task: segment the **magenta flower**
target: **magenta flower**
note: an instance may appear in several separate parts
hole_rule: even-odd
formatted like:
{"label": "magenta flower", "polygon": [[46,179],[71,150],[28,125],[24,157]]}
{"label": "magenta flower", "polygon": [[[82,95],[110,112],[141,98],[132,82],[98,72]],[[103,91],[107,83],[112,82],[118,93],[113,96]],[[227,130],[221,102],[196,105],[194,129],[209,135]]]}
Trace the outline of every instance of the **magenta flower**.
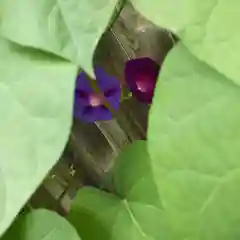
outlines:
{"label": "magenta flower", "polygon": [[160,67],[156,62],[149,58],[145,57],[143,58],[134,59],[127,61],[127,62],[125,66],[125,79],[134,97],[135,97],[140,101],[144,103],[151,103],[152,101],[153,96],[156,83],[159,71],[160,71]]}
{"label": "magenta flower", "polygon": [[101,93],[96,93],[91,87],[86,73],[82,72],[77,76],[75,92],[74,111],[74,116],[82,121],[93,122],[100,120],[111,120],[113,116],[109,109],[104,105],[107,101],[113,110],[118,110],[120,103],[121,91],[120,82],[115,78],[111,76],[107,75],[103,69],[99,67],[94,69],[96,77],[96,83],[98,87],[101,91]]}

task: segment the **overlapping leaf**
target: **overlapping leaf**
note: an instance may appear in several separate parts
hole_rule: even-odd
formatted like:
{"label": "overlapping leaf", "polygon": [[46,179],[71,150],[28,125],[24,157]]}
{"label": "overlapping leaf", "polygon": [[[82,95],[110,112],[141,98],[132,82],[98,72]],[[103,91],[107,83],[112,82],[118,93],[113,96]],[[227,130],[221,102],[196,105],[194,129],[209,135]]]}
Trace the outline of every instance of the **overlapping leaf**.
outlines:
{"label": "overlapping leaf", "polygon": [[148,140],[148,146],[156,183],[160,190],[164,209],[173,230],[176,234],[174,239],[190,239],[213,240],[223,239],[234,240],[240,238],[239,224],[240,220],[240,211],[238,206],[240,199],[240,163],[239,159],[240,153],[240,130],[239,126],[240,118],[240,87],[195,58],[183,45],[179,44],[171,51],[164,64],[157,86],[149,119]]}
{"label": "overlapping leaf", "polygon": [[138,10],[144,15],[158,25],[162,27],[165,27],[176,32],[184,43],[190,50],[194,54],[200,59],[217,69],[217,70],[237,83],[240,84],[239,76],[240,74],[240,33],[237,28],[237,24],[240,20],[239,7],[240,9],[240,2],[235,0],[181,0],[177,1],[169,0],[153,0],[149,1],[139,0],[132,0]]}
{"label": "overlapping leaf", "polygon": [[75,229],[63,218],[56,214],[56,213],[45,210],[37,210],[24,215],[17,218],[17,219],[11,227],[3,237],[2,240],[11,240],[15,239],[26,240],[81,240],[77,233]]}
{"label": "overlapping leaf", "polygon": [[77,70],[75,66],[58,58],[47,56],[42,53],[24,48],[8,43],[6,40],[0,39],[0,110],[1,114],[0,121],[0,227],[0,236],[10,224],[15,216],[41,182],[51,168],[59,158],[68,138],[72,119],[72,103],[76,72]]}
{"label": "overlapping leaf", "polygon": [[121,240],[125,239],[132,240],[149,239],[147,240],[160,239],[168,239],[167,225],[165,221],[161,203],[157,187],[153,181],[149,158],[146,147],[145,141],[139,141],[128,147],[117,159],[118,164],[114,174],[114,181],[116,188],[116,195],[111,194],[91,188],[87,188],[80,191],[76,199],[73,204],[69,217],[70,222],[76,227],[84,240],[91,239]]}
{"label": "overlapping leaf", "polygon": [[94,51],[101,36],[106,28],[114,10],[117,0],[59,0],[41,0],[37,1],[27,0],[0,0],[4,1],[3,12],[3,17],[1,27],[1,33],[6,37],[13,41],[25,46],[29,46],[52,52],[70,60],[84,68],[87,72],[92,73],[92,59]]}

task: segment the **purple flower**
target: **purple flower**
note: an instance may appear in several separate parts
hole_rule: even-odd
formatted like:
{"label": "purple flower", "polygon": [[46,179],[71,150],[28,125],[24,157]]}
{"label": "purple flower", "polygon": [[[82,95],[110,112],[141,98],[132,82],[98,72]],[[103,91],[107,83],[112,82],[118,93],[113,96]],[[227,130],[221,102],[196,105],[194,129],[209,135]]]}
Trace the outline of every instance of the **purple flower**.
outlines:
{"label": "purple flower", "polygon": [[143,58],[134,59],[127,61],[127,62],[125,66],[125,79],[134,97],[135,97],[140,101],[144,103],[151,103],[152,101],[153,96],[156,83],[160,67],[156,62],[149,58],[145,57]]}
{"label": "purple flower", "polygon": [[88,80],[88,76],[85,72],[81,72],[77,77],[76,82],[75,94],[74,109],[74,116],[82,121],[93,122],[100,120],[111,120],[113,116],[109,109],[105,105],[106,101],[110,105],[113,110],[118,110],[120,103],[121,91],[120,82],[115,78],[106,74],[102,68],[98,67],[94,69],[96,77],[96,83],[98,87],[101,91],[101,93],[97,93],[92,89],[90,85],[90,81]]}

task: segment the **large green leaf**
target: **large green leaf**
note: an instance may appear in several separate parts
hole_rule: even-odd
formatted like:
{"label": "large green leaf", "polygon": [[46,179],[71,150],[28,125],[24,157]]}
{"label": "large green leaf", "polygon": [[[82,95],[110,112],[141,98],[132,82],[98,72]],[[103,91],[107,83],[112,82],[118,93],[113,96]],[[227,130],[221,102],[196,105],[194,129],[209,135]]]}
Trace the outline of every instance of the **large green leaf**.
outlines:
{"label": "large green leaf", "polygon": [[161,192],[162,202],[168,219],[176,235],[176,239],[189,239],[214,240],[223,239],[231,240],[240,239],[240,232],[239,228],[240,218],[239,202],[240,198],[240,130],[239,126],[240,118],[240,87],[227,79],[193,56],[188,51],[183,45],[179,44],[171,51],[164,64],[157,86],[149,119],[148,140],[148,146],[156,183]]}
{"label": "large green leaf", "polygon": [[0,227],[0,235],[9,226],[16,214],[41,182],[50,169],[58,160],[67,140],[71,125],[72,117],[72,107],[74,84],[77,70],[75,66],[58,58],[47,56],[39,52],[19,47],[0,38],[0,110],[1,114],[0,121]]}
{"label": "large green leaf", "polygon": [[1,33],[6,37],[13,41],[25,46],[29,46],[49,51],[71,60],[79,65],[92,74],[92,59],[95,49],[102,34],[105,30],[112,15],[112,13],[118,0],[67,0],[40,0],[36,1],[28,0],[0,0],[0,1],[4,1],[3,12],[3,17],[1,27]]}
{"label": "large green leaf", "polygon": [[138,10],[144,15],[158,25],[172,30],[178,34],[185,44],[197,57],[206,62],[231,79],[240,84],[240,33],[238,30],[238,23],[240,20],[239,7],[240,9],[240,1],[236,0],[180,0],[176,1],[170,0],[153,0],[149,1],[139,0],[132,0]]}
{"label": "large green leaf", "polygon": [[74,225],[84,240],[92,239],[121,240],[125,239],[132,240],[140,240],[167,239],[166,225],[159,195],[152,177],[149,158],[146,147],[145,141],[138,141],[128,147],[117,159],[118,165],[115,170],[114,177],[114,181],[116,188],[116,195],[111,194],[91,188],[87,188],[80,191],[76,199],[73,203],[70,214],[68,218],[70,222]]}
{"label": "large green leaf", "polygon": [[22,240],[80,240],[80,238],[75,230],[65,219],[61,217],[56,213],[45,210],[36,210],[25,215],[18,217],[11,227],[1,239],[2,240],[11,240],[15,239]]}

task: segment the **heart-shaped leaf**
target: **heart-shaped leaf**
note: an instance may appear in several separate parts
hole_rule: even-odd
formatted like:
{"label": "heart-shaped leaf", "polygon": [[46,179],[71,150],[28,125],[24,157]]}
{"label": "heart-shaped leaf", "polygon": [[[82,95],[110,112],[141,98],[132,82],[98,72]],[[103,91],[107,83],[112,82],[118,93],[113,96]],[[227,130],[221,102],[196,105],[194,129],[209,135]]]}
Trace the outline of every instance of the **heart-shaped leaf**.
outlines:
{"label": "heart-shaped leaf", "polygon": [[223,0],[219,1],[215,0],[181,0],[177,1],[169,0],[153,0],[149,1],[139,0],[132,0],[136,8],[144,15],[158,25],[169,29],[178,34],[183,42],[190,50],[194,54],[200,59],[204,61],[240,85],[239,74],[240,76],[240,36],[237,23],[240,21],[239,7],[240,9],[240,1],[232,0]]}
{"label": "heart-shaped leaf", "polygon": [[118,0],[46,0],[33,1],[31,0],[0,0],[4,1],[3,12],[3,16],[1,26],[1,33],[9,39],[22,45],[49,51],[68,59],[79,65],[93,75],[92,70],[92,58],[96,47],[109,22]]}
{"label": "heart-shaped leaf", "polygon": [[240,238],[240,232],[239,228],[240,216],[239,204],[240,198],[240,163],[239,159],[240,153],[240,130],[239,126],[240,118],[240,87],[227,79],[196,58],[180,43],[171,51],[164,64],[157,85],[149,119],[148,140],[149,153],[152,160],[152,169],[155,177],[155,181],[161,192],[162,203],[168,220],[172,227],[176,239],[190,239],[213,240],[223,239],[234,240]]}
{"label": "heart-shaped leaf", "polygon": [[121,240],[125,239],[132,240],[149,239],[147,240],[160,239],[168,239],[167,234],[168,234],[158,190],[153,180],[149,157],[147,152],[146,143],[143,141],[138,141],[131,145],[121,154],[117,160],[118,164],[114,173],[114,181],[116,188],[116,195],[111,194],[91,188],[86,188],[80,191],[76,199],[73,203],[68,219],[76,228],[81,235],[83,239],[92,239]]}
{"label": "heart-shaped leaf", "polygon": [[56,214],[56,213],[45,210],[36,210],[25,215],[18,217],[11,227],[1,239],[4,240],[11,240],[15,239],[26,240],[81,240],[77,233],[75,229],[63,218]]}
{"label": "heart-shaped leaf", "polygon": [[47,56],[40,52],[23,48],[7,42],[6,40],[0,39],[0,109],[1,113],[0,122],[0,228],[0,235],[5,231],[12,221],[17,213],[39,185],[50,169],[56,162],[59,158],[67,141],[72,121],[72,108],[73,94],[77,70],[76,66],[55,57]]}

